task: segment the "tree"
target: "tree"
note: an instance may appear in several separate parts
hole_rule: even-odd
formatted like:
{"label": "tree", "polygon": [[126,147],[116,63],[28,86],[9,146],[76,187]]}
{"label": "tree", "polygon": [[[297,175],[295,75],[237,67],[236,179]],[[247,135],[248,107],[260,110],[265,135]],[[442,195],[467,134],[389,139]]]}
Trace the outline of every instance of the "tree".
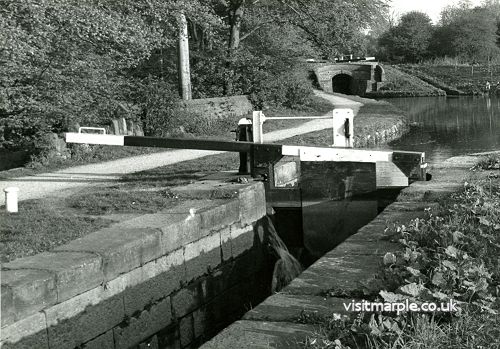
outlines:
{"label": "tree", "polygon": [[0,98],[0,146],[11,148],[32,148],[38,137],[48,131],[60,132],[65,130],[72,121],[88,124],[98,124],[108,120],[119,110],[128,110],[130,117],[140,117],[141,98],[137,96],[144,84],[140,81],[148,76],[142,75],[141,66],[150,59],[153,52],[166,47],[173,48],[177,45],[176,34],[177,27],[176,16],[182,10],[189,16],[199,16],[209,23],[210,13],[195,0],[181,1],[141,0],[137,1],[49,0],[40,1],[30,0],[25,1],[5,0],[0,3]]}
{"label": "tree", "polygon": [[442,14],[440,23],[432,39],[430,49],[434,56],[449,56],[456,57],[464,61],[475,62],[489,62],[493,56],[498,55],[498,24],[494,7],[481,7],[471,8],[469,3],[465,2],[456,7],[449,7],[444,10]]}
{"label": "tree", "polygon": [[390,28],[386,33],[382,35],[379,41],[379,45],[389,60],[404,62],[416,62],[420,61],[427,56],[429,44],[434,30],[430,18],[424,13],[416,11],[412,11],[402,16],[399,23],[396,27]]}
{"label": "tree", "polygon": [[364,35],[363,31],[370,28],[380,21],[387,12],[388,7],[385,1],[379,0],[372,1],[362,0],[353,1],[335,0],[314,0],[310,1],[296,0],[283,0],[284,9],[287,10],[290,23],[296,26],[302,30],[305,36],[319,51],[324,58],[332,58],[340,54],[350,53],[360,50],[364,42]]}

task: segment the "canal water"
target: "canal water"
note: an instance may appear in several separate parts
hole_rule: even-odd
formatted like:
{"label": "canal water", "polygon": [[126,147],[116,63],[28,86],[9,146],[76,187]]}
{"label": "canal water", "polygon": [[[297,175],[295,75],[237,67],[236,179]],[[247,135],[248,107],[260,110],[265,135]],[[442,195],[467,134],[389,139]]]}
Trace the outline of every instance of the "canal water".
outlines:
{"label": "canal water", "polygon": [[403,150],[422,151],[426,152],[426,161],[431,164],[440,162],[450,157],[472,153],[500,150],[500,98],[493,96],[464,96],[459,98],[439,97],[395,98],[386,100],[404,111],[409,117],[414,126],[412,126],[410,132],[398,140],[389,144],[389,148]]}
{"label": "canal water", "polygon": [[[395,98],[387,101],[402,109],[409,117],[412,126],[409,133],[382,148],[415,151],[422,151],[426,153],[426,161],[431,164],[440,162],[450,157],[464,154],[500,150],[500,98],[486,96],[484,97],[467,97],[451,98],[441,97]],[[278,232],[294,256],[306,267],[339,244],[371,220],[396,198],[398,190],[379,191],[367,196],[350,198],[345,200],[308,203],[304,201],[301,208],[276,209],[276,223]]]}

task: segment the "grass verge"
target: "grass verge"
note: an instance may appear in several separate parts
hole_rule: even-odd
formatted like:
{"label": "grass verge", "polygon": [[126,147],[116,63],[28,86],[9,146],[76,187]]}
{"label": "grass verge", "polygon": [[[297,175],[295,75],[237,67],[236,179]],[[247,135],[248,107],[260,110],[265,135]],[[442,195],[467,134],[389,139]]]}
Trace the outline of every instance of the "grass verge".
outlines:
{"label": "grass verge", "polygon": [[384,64],[385,78],[384,82],[378,91],[368,93],[368,96],[377,98],[400,97],[432,96],[445,95],[445,92],[420,79],[416,76],[402,71],[396,67]]}
{"label": "grass verge", "polygon": [[402,65],[401,69],[412,74],[425,76],[438,83],[456,90],[461,94],[472,95],[483,94],[485,92],[485,84],[488,80],[491,84],[492,92],[498,93],[498,91],[494,91],[496,83],[500,80],[500,66],[494,65],[489,67],[485,65],[474,66],[466,65],[452,65],[430,64],[421,64],[417,65]]}
{"label": "grass verge", "polygon": [[7,214],[4,209],[0,213],[0,258],[2,263],[18,258],[35,254],[50,250],[56,246],[61,245],[95,231],[108,225],[112,222],[102,218],[85,215],[64,207],[52,200],[34,200],[22,202],[22,208],[19,214]]}
{"label": "grass verge", "polygon": [[[462,191],[453,195],[442,203],[439,212],[431,212],[427,218],[414,220],[406,226],[394,227],[395,238],[405,247],[403,251],[395,254],[389,253],[384,256],[384,269],[379,272],[371,291],[379,295],[376,301],[395,302],[446,302],[453,300],[458,303],[459,311],[451,313],[403,313],[399,315],[388,312],[370,315],[361,313],[352,318],[335,315],[318,321],[321,329],[316,336],[309,338],[304,346],[308,348],[376,348],[427,349],[500,348],[500,261],[498,257],[500,253],[500,173],[495,170],[471,178]],[[498,156],[493,162],[491,157],[480,163],[479,167],[483,170],[500,163]]]}

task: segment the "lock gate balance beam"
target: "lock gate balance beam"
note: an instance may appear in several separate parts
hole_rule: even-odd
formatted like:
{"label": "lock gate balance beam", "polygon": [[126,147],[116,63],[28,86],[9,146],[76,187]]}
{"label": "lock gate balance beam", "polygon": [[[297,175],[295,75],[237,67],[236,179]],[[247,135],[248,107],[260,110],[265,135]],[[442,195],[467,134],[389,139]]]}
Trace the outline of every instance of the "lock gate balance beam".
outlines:
{"label": "lock gate balance beam", "polygon": [[[238,141],[226,141],[199,139],[168,138],[133,136],[123,136],[87,133],[66,133],[66,139],[67,143],[81,143],[107,145],[152,147],[226,151],[250,154],[251,177],[264,179],[270,196],[278,195],[274,201],[281,201],[284,197],[297,198],[297,189],[301,180],[301,169],[324,167],[326,172],[327,167],[346,166],[356,173],[356,168],[366,168],[362,163],[373,164],[373,179],[366,183],[375,183],[375,189],[384,188],[407,187],[412,180],[426,180],[426,167],[424,153],[414,152],[370,150],[335,147],[320,147],[296,146]],[[368,186],[364,185],[358,186],[354,184],[354,188],[358,188],[363,193],[373,189],[373,185]],[[316,165],[312,163],[324,163],[324,165]]]}

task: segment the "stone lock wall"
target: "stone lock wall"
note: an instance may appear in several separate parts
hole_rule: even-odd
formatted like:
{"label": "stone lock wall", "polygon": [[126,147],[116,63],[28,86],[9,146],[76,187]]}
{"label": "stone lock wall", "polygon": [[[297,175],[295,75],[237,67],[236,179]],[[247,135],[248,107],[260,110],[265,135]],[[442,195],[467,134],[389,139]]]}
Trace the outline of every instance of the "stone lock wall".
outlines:
{"label": "stone lock wall", "polygon": [[15,260],[2,266],[1,281],[1,348],[158,348],[182,348],[194,346],[210,337],[269,295],[269,283],[272,272],[263,240],[266,209],[263,183],[253,182],[246,184],[223,184],[212,182],[196,188],[189,186],[178,188],[177,195],[184,198],[177,207],[153,214],[147,214],[96,232],[59,247],[54,251]]}
{"label": "stone lock wall", "polygon": [[319,259],[277,294],[273,294],[234,323],[202,346],[203,349],[262,348],[304,348],[306,340],[322,330],[316,324],[317,319],[329,317],[335,314],[353,315],[346,310],[343,304],[355,299],[360,300],[360,295],[364,294],[365,287],[377,277],[377,273],[382,267],[382,259],[385,253],[403,250],[401,243],[391,241],[391,231],[385,228],[394,224],[406,224],[416,218],[428,217],[428,210],[438,210],[442,199],[462,189],[465,181],[470,175],[470,168],[478,162],[479,158],[475,156],[457,156],[435,165],[430,169],[434,179],[430,181],[419,181],[402,190],[396,201],[386,207],[382,213],[339,245]]}

